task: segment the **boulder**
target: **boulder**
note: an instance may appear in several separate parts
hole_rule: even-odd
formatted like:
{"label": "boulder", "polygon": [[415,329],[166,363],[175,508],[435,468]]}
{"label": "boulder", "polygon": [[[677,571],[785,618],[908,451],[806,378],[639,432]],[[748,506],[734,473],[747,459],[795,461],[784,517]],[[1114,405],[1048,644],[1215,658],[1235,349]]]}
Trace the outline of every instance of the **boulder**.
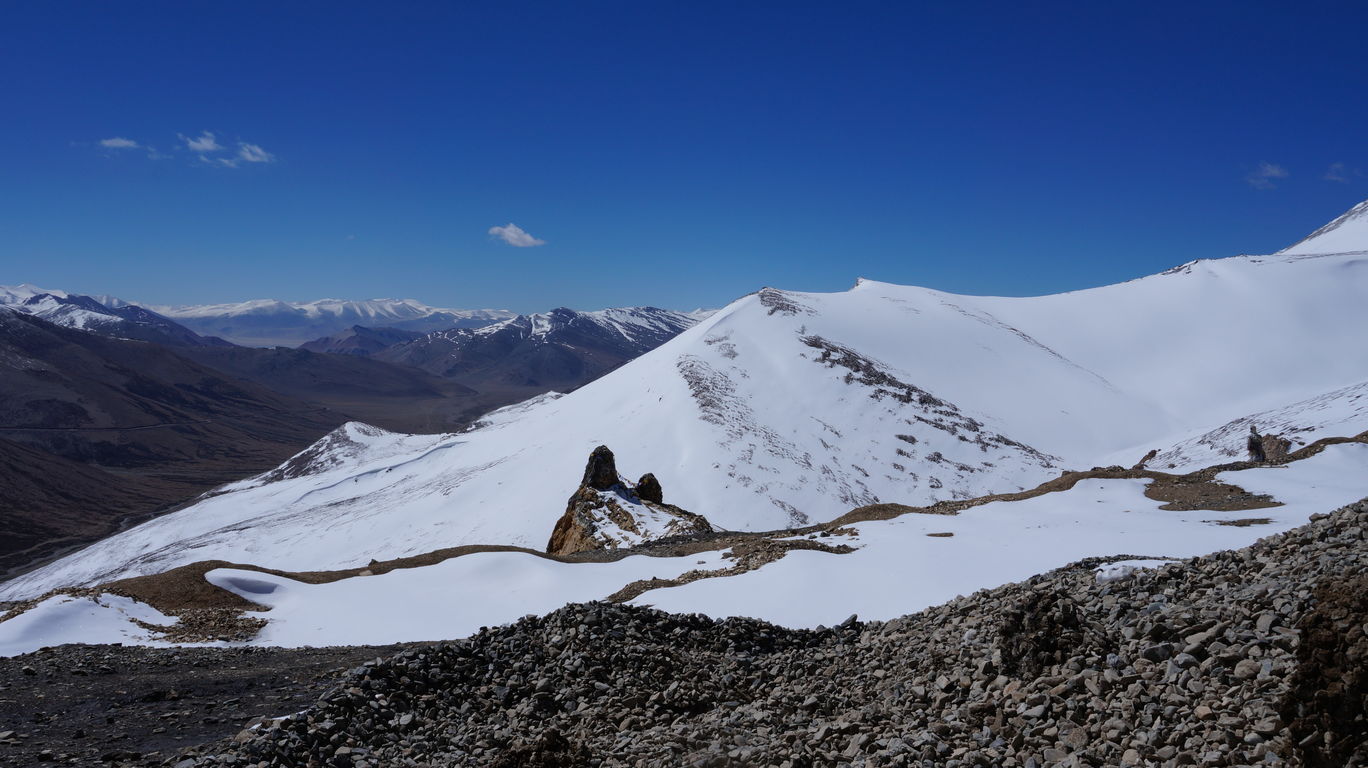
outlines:
{"label": "boulder", "polygon": [[647,473],[640,478],[637,483],[635,489],[638,496],[642,501],[663,504],[663,490],[659,482],[652,473]]}
{"label": "boulder", "polygon": [[615,464],[615,456],[607,446],[600,445],[591,452],[580,487],[587,487],[599,490],[607,490],[620,483],[620,479]]}

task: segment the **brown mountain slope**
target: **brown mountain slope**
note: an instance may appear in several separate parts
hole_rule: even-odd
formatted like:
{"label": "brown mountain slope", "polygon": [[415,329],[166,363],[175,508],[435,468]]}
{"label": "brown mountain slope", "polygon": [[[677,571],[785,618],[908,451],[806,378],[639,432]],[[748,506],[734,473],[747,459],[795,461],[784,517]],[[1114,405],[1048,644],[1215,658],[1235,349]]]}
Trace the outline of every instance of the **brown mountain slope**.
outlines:
{"label": "brown mountain slope", "polygon": [[234,347],[177,349],[177,353],[236,379],[249,381],[285,395],[321,405],[348,414],[351,418],[389,430],[416,433],[433,433],[458,430],[490,410],[545,392],[545,388],[493,387],[477,391],[460,382],[407,366],[357,355],[325,353],[283,347],[267,348]]}
{"label": "brown mountain slope", "polygon": [[156,344],[115,339],[60,327],[23,314],[0,311],[0,440],[4,440],[0,503],[0,557],[17,566],[16,554],[30,549],[41,539],[90,540],[113,529],[129,516],[143,514],[189,498],[222,483],[271,468],[347,419],[343,414],[283,396],[252,383],[232,380]]}
{"label": "brown mountain slope", "polygon": [[0,439],[0,486],[4,492],[0,508],[0,575],[13,568],[54,555],[70,547],[102,537],[117,530],[123,520],[131,520],[165,506],[167,496],[180,492],[153,479],[116,475],[98,468],[71,461],[33,447]]}

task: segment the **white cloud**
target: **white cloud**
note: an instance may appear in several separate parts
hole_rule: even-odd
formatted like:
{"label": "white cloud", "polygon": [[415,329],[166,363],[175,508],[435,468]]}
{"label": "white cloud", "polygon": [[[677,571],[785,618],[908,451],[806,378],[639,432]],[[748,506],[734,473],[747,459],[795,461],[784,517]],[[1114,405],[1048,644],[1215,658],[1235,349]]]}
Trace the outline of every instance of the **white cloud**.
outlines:
{"label": "white cloud", "polygon": [[1246,176],[1245,181],[1256,189],[1266,190],[1275,188],[1274,180],[1287,178],[1289,174],[1285,168],[1277,164],[1265,162],[1261,162],[1257,168]]}
{"label": "white cloud", "polygon": [[258,145],[239,142],[239,148],[237,156],[241,161],[252,163],[267,163],[272,162],[276,159],[273,154],[266,151]]}
{"label": "white cloud", "polygon": [[1340,162],[1336,162],[1331,164],[1322,178],[1327,181],[1343,183],[1350,183],[1351,176],[1360,177],[1363,175],[1361,171],[1348,168],[1345,163]]}
{"label": "white cloud", "polygon": [[[178,133],[179,142],[192,153],[196,162],[214,166],[236,168],[246,163],[274,163],[277,157],[259,145],[237,140],[235,151],[219,142],[214,132],[205,130],[193,137]],[[171,159],[172,155],[161,152],[154,146],[123,137],[112,137],[97,141],[97,146],[113,150],[140,149],[145,151],[148,159],[155,160]]]}
{"label": "white cloud", "polygon": [[489,229],[488,234],[501,239],[508,244],[515,247],[528,247],[544,245],[546,241],[536,238],[516,225],[510,222],[507,226],[496,226]]}
{"label": "white cloud", "polygon": [[192,138],[182,134],[178,134],[180,138],[184,141],[188,149],[201,153],[220,151],[224,149],[223,145],[218,144],[213,133],[208,131],[202,131],[201,135],[197,138]]}

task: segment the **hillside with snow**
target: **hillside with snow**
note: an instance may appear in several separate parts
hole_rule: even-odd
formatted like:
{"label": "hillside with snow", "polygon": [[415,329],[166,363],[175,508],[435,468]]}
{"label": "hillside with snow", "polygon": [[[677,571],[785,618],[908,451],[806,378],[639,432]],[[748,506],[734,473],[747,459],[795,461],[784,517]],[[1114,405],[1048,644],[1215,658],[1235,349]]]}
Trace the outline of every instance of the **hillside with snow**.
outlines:
{"label": "hillside with snow", "polygon": [[1325,225],[1297,243],[1279,252],[1283,255],[1293,255],[1360,252],[1368,251],[1368,201],[1364,201]]}
{"label": "hillside with snow", "polygon": [[212,337],[204,337],[156,312],[112,297],[95,297],[69,293],[61,290],[40,288],[29,283],[16,286],[0,286],[0,306],[39,318],[59,326],[95,333],[110,337],[155,342],[177,347],[212,346],[230,346],[226,341]]}
{"label": "hillside with snow", "polygon": [[[663,345],[578,391],[499,411],[462,434],[413,438],[353,426],[280,470],[228,486],[188,508],[145,524],[0,587],[5,598],[26,597],[57,587],[153,573],[196,560],[219,559],[291,570],[340,568],[465,544],[543,545],[594,446],[609,445],[626,477],[654,472],[668,501],[730,530],[768,530],[833,519],[854,507],[875,502],[924,503],[1030,488],[1066,470],[1135,462],[1153,448],[1185,462],[1205,436],[1258,414],[1278,413],[1277,426],[1302,424],[1352,435],[1366,428],[1358,386],[1367,380],[1368,256],[1350,253],[1249,256],[1193,262],[1157,275],[1101,288],[1030,298],[975,297],[863,280],[846,292],[825,294],[766,289],[739,299]],[[342,457],[329,446],[351,445]]]}
{"label": "hillside with snow", "polygon": [[232,303],[205,305],[157,306],[150,308],[202,334],[218,336],[238,344],[250,346],[292,346],[341,332],[353,326],[382,327],[421,332],[460,327],[478,327],[512,317],[515,313],[494,309],[449,309],[432,307],[412,299],[384,299],[362,300],[325,299],[306,302],[289,302],[271,299],[263,299]]}

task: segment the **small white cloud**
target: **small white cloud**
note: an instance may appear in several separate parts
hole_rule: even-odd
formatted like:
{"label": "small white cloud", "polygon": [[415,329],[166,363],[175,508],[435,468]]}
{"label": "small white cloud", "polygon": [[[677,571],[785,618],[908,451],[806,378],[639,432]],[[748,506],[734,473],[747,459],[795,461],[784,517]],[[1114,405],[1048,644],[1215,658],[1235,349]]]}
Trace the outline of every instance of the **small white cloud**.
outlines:
{"label": "small white cloud", "polygon": [[1327,181],[1343,183],[1349,183],[1352,177],[1363,177],[1363,172],[1357,169],[1351,169],[1341,162],[1336,162],[1331,164],[1322,178]]}
{"label": "small white cloud", "polygon": [[1245,181],[1256,189],[1266,190],[1275,188],[1274,180],[1287,178],[1289,174],[1285,168],[1277,164],[1265,162],[1261,162],[1257,168],[1246,176]]}
{"label": "small white cloud", "polygon": [[536,238],[516,225],[510,222],[507,226],[496,226],[489,229],[487,233],[514,247],[530,247],[544,245],[546,241]]}
{"label": "small white cloud", "polygon": [[188,149],[201,153],[220,151],[224,149],[223,145],[218,144],[213,133],[208,131],[202,131],[201,135],[196,138],[188,137],[182,134],[178,134],[180,138],[184,141]]}
{"label": "small white cloud", "polygon": [[99,141],[100,146],[113,149],[127,149],[138,148],[139,144],[135,141],[130,139],[119,137],[114,137]]}
{"label": "small white cloud", "polygon": [[240,142],[237,156],[242,162],[257,163],[269,163],[275,161],[275,156],[271,153],[266,151],[258,145],[244,143]]}

